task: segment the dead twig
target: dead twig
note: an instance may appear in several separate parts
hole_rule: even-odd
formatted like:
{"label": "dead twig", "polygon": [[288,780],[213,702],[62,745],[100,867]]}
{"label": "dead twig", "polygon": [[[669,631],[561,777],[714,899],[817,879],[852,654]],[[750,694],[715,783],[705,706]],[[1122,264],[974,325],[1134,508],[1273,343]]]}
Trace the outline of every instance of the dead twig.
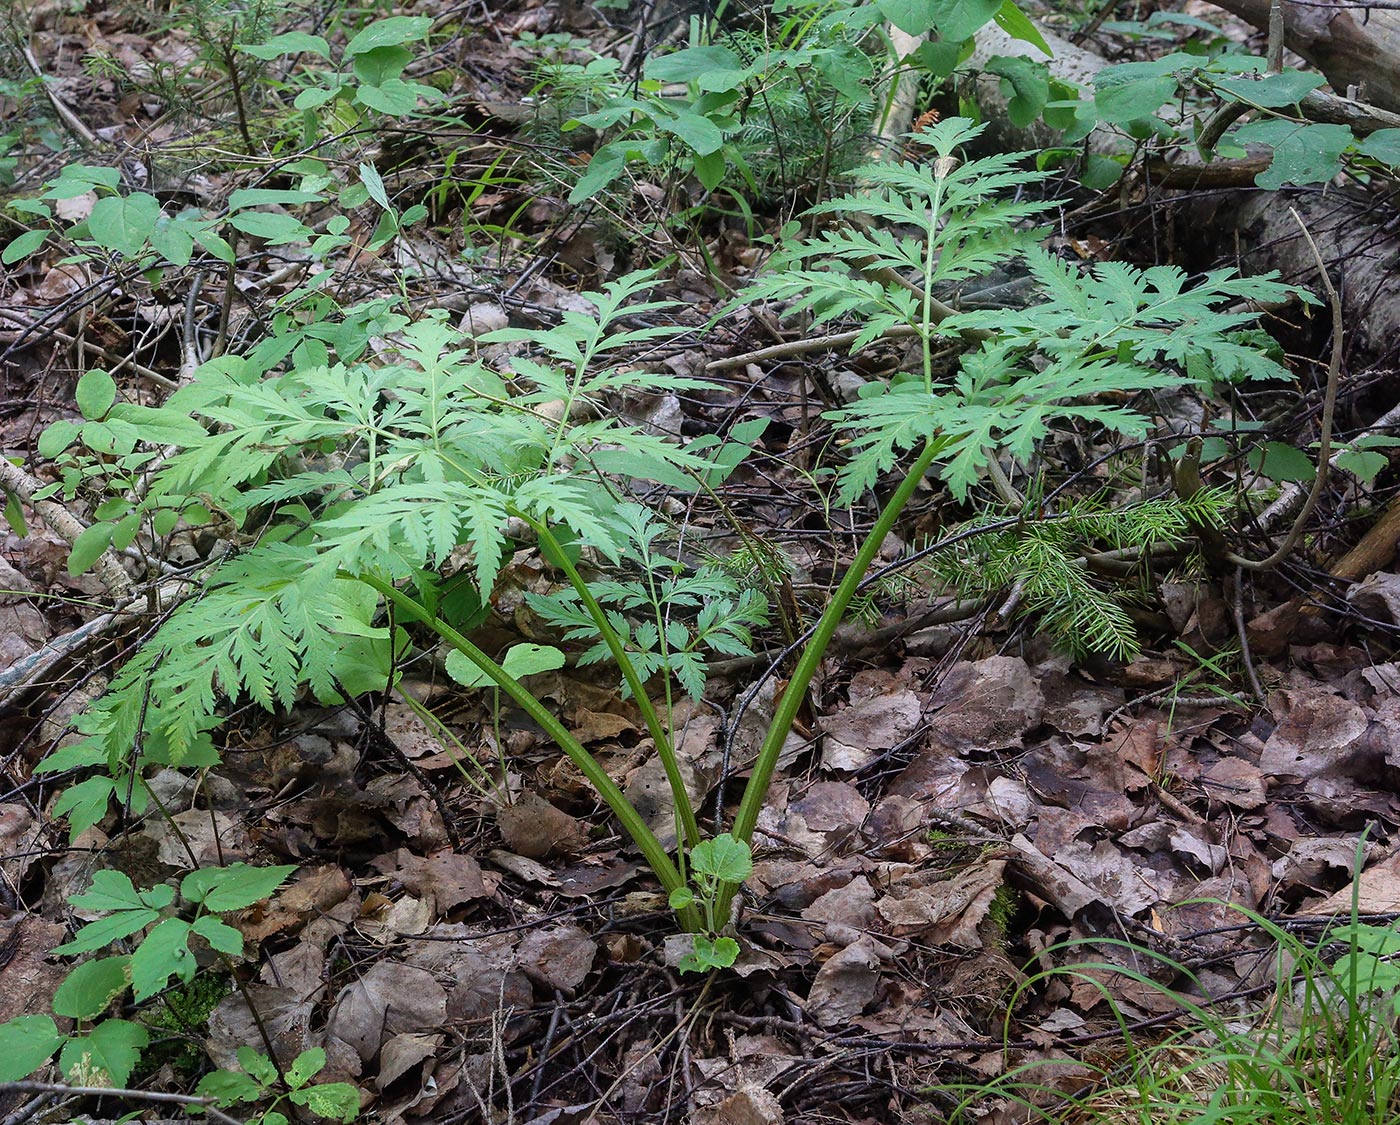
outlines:
{"label": "dead twig", "polygon": [[173,1093],[125,1088],[109,1088],[94,1086],[70,1086],[62,1084],[33,1081],[0,1083],[0,1092],[47,1093],[74,1096],[110,1097],[151,1103],[203,1107],[203,1111],[213,1120],[226,1125],[244,1125],[244,1123],[216,1108],[216,1099]]}
{"label": "dead twig", "polygon": [[[136,362],[131,356],[120,356],[88,340],[82,340],[58,328],[48,328],[44,337],[56,339],[63,343],[80,347],[85,352],[105,360],[113,365],[108,372],[114,374],[125,368],[129,368],[137,375],[168,390],[177,389],[179,385],[177,381]],[[0,318],[26,329],[36,326],[27,318],[0,310]]]}
{"label": "dead twig", "polygon": [[102,146],[99,138],[57,94],[52,85],[46,78],[31,48],[26,44],[21,44],[21,53],[25,63],[39,83],[41,88],[63,125],[85,148],[92,149]]}
{"label": "dead twig", "polygon": [[1257,673],[1251,654],[1243,608],[1243,570],[1237,566],[1234,577],[1232,595],[1232,614],[1241,648],[1241,656],[1255,701],[1262,706],[1266,703],[1266,694]]}
{"label": "dead twig", "polygon": [[[753,363],[789,359],[815,352],[835,350],[853,344],[862,334],[859,329],[825,336],[800,338],[748,352],[737,356],[725,357],[708,362],[705,370],[715,372],[745,367]],[[902,339],[917,336],[919,332],[912,326],[896,325],[880,335],[879,339]]]}
{"label": "dead twig", "polygon": [[1268,571],[1288,557],[1302,536],[1306,524],[1316,507],[1330,476],[1332,435],[1337,394],[1343,355],[1344,335],[1343,309],[1340,297],[1331,279],[1320,251],[1312,235],[1295,209],[1289,208],[1315,258],[1332,313],[1332,346],[1320,425],[1317,471],[1309,494],[1283,543],[1270,555],[1259,561],[1246,559],[1231,551],[1226,552],[1225,559],[1239,567],[1255,571]]}

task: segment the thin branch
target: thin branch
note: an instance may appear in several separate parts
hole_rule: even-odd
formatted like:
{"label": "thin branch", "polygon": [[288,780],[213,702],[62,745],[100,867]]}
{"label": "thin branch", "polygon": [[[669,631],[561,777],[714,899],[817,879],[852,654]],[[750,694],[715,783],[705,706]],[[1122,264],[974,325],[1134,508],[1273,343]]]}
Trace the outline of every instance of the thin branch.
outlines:
{"label": "thin branch", "polygon": [[124,1088],[110,1088],[91,1086],[71,1086],[62,1084],[33,1081],[0,1082],[0,1092],[47,1093],[75,1096],[111,1097],[160,1104],[201,1106],[210,1118],[225,1125],[244,1125],[244,1123],[216,1108],[216,1099],[191,1095]]}
{"label": "thin branch", "polygon": [[1282,72],[1285,35],[1284,13],[1282,0],[1271,0],[1269,12],[1267,35],[1267,70],[1271,76]]}
{"label": "thin branch", "polygon": [[[770,360],[783,360],[815,352],[834,350],[853,344],[862,334],[861,329],[831,335],[797,339],[755,350],[736,356],[722,358],[707,363],[706,370],[710,372],[724,371]],[[919,335],[918,330],[909,325],[895,325],[881,334],[878,339],[896,339],[913,337]]]}
{"label": "thin branch", "polygon": [[1330,475],[1331,444],[1337,394],[1344,348],[1344,325],[1341,299],[1331,279],[1317,244],[1295,209],[1289,208],[1315,258],[1332,313],[1332,347],[1321,419],[1317,470],[1309,495],[1284,541],[1271,555],[1260,561],[1249,560],[1229,551],[1225,556],[1229,562],[1249,570],[1266,571],[1276,566],[1290,554],[1303,534],[1304,528],[1319,502]]}
{"label": "thin branch", "polygon": [[97,136],[57,94],[46,78],[36,58],[28,44],[22,44],[21,53],[27,66],[38,80],[41,88],[63,125],[80,143],[84,148],[93,149],[100,147],[101,143]]}
{"label": "thin branch", "polygon": [[[35,512],[51,528],[72,547],[87,528],[62,505],[48,499],[33,501],[33,494],[44,486],[8,459],[0,456],[0,491],[13,493],[23,501],[32,504]],[[128,596],[132,588],[131,581],[114,553],[109,547],[94,562],[94,571],[109,591],[118,596]]]}

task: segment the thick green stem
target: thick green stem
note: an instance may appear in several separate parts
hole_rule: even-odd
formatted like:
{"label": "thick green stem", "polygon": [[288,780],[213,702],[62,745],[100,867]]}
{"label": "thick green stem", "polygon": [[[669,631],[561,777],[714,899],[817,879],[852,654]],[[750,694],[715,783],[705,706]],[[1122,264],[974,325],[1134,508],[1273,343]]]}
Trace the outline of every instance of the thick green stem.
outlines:
{"label": "thick green stem", "polygon": [[[879,550],[943,445],[936,439],[930,439],[904,479],[884,507],[838,587],[801,656],[790,680],[778,703],[744,791],[731,834],[746,845],[750,842],[782,749],[813,677],[818,669],[830,642]],[[720,891],[716,914],[719,919],[726,919],[738,884],[725,884]]]}
{"label": "thick green stem", "polygon": [[[582,772],[641,851],[667,894],[684,886],[684,881],[666,850],[621,790],[591,754],[526,688],[480,649],[450,626],[439,620],[416,600],[389,583],[370,573],[353,576],[377,591],[410,617],[421,622],[462,653],[533,719]],[[679,922],[688,932],[700,932],[701,920],[694,906],[678,911]]]}
{"label": "thick green stem", "polygon": [[619,667],[651,735],[670,787],[680,831],[679,846],[683,849],[692,848],[701,841],[698,823],[683,780],[671,740],[655,708],[645,690],[645,685],[627,654],[620,638],[584,579],[546,525],[522,513],[513,513],[527,522],[554,556],[553,561],[563,569]]}

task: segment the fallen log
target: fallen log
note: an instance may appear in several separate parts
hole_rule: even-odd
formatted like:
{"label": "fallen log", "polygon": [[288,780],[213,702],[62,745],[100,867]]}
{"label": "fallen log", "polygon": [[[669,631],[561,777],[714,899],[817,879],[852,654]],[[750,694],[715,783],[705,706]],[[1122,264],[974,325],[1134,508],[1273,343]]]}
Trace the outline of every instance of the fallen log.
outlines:
{"label": "fallen log", "polygon": [[[1400,11],[1393,8],[1371,8],[1342,0],[1283,0],[1285,45],[1319,69],[1337,94],[1366,101],[1391,112],[1400,112]],[[1219,7],[1261,29],[1268,29],[1270,0],[1212,0]]]}
{"label": "fallen log", "polygon": [[[1348,330],[1347,351],[1350,370],[1358,370],[1393,352],[1400,337],[1400,293],[1393,280],[1400,275],[1400,243],[1387,229],[1396,209],[1379,205],[1375,190],[1315,188],[1269,192],[1253,189],[1253,179],[1268,156],[1253,153],[1245,160],[1204,163],[1192,146],[1153,155],[1147,162],[1140,191],[1186,189],[1174,199],[1179,223],[1198,266],[1208,261],[1210,244],[1231,248],[1233,262],[1246,274],[1278,270],[1286,280],[1317,289],[1319,282],[1317,265],[1289,209],[1295,209],[1320,246],[1328,269],[1344,297]],[[988,124],[988,142],[1004,150],[1054,147],[1059,137],[1040,120],[1022,130],[1010,125],[1000,78],[983,70],[990,59],[999,56],[1043,58],[1039,51],[991,24],[978,31],[975,51],[965,65]],[[1394,113],[1320,93],[1305,100],[1302,109],[1316,120],[1344,120],[1360,133],[1395,125]],[[1085,86],[1108,63],[1096,54],[1046,34],[1055,57],[1046,61],[1053,76]],[[1122,150],[1123,138],[1100,126],[1081,142],[1091,152],[1106,154]],[[1399,41],[1393,64],[1400,65]],[[1400,28],[1400,11],[1392,14]]]}

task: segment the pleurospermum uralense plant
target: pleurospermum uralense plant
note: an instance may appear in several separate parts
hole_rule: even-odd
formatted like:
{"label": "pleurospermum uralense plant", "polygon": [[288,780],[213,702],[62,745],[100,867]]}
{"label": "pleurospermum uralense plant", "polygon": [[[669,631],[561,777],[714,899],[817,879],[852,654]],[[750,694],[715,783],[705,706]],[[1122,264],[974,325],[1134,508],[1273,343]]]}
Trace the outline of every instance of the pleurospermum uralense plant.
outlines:
{"label": "pleurospermum uralense plant", "polygon": [[[76,726],[82,738],[47,758],[40,770],[94,769],[58,801],[76,833],[101,819],[113,799],[144,803],[141,775],[151,766],[213,765],[220,698],[247,698],[269,709],[392,687],[409,622],[437,634],[469,681],[492,683],[535,722],[582,771],[648,862],[696,946],[686,969],[731,964],[739,946],[722,932],[750,863],[750,842],[784,741],[834,632],[917,487],[934,470],[963,498],[1000,455],[1029,459],[1052,421],[1076,420],[1133,435],[1147,424],[1125,404],[1133,393],[1198,379],[1280,374],[1244,336],[1253,322],[1242,302],[1281,300],[1294,291],[1278,282],[1213,273],[1189,290],[1180,270],[1105,266],[1083,275],[1039,250],[1031,223],[1051,205],[1007,198],[1040,177],[1012,154],[960,163],[956,152],[977,130],[955,118],[917,135],[928,162],[878,165],[863,171],[863,190],[818,207],[825,230],[786,249],[746,299],[783,300],[824,320],[856,317],[866,340],[895,331],[919,342],[920,366],[828,416],[849,439],[838,487],[846,503],[891,477],[879,514],[803,646],[756,757],[732,826],[707,840],[683,782],[670,720],[673,687],[701,694],[707,655],[746,653],[765,607],[716,568],[688,569],[662,548],[664,520],[635,500],[642,480],[682,489],[719,486],[758,436],[752,425],[682,446],[580,406],[631,387],[697,389],[701,382],[629,367],[620,357],[680,330],[657,323],[670,306],[648,297],[654,278],[632,273],[593,296],[597,315],[567,312],[547,331],[499,330],[483,340],[532,344],[507,375],[479,362],[462,333],[434,314],[413,323],[382,301],[308,324],[283,317],[277,334],[247,355],[212,361],[159,409],[114,402],[110,387],[94,376],[79,397],[88,420],[45,441],[70,493],[111,491],[97,511],[118,547],[216,517],[242,546],[206,573],[201,589],[152,634]],[[504,565],[524,545],[534,545],[567,585],[544,609],[592,659],[612,659],[643,718],[672,790],[677,845],[666,847],[598,762],[521,679],[536,667],[532,648],[494,658],[474,642]],[[1042,302],[993,322],[978,314],[953,314],[931,296],[939,282],[973,278],[1021,257],[1043,289]],[[968,344],[951,377],[935,369],[934,349],[961,337]],[[468,563],[444,577],[443,564],[465,544]]]}

